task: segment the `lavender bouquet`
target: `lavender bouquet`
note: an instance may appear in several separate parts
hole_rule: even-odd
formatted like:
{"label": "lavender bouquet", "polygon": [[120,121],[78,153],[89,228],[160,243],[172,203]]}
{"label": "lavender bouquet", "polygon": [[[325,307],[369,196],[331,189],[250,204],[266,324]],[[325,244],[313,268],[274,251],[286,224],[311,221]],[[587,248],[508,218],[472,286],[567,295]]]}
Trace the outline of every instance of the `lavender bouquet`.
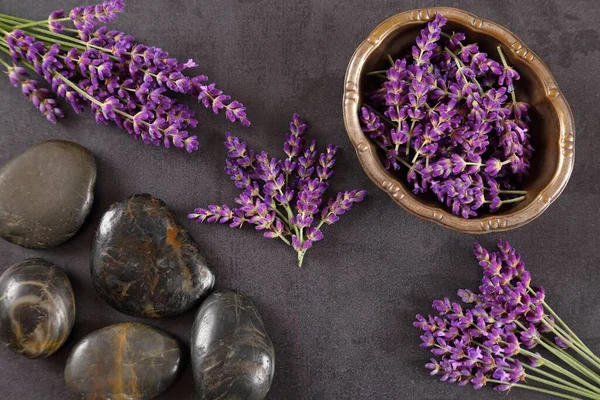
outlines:
{"label": "lavender bouquet", "polygon": [[[64,99],[79,114],[87,104],[95,116],[96,122],[106,124],[112,121],[136,139],[158,146],[184,148],[190,153],[198,149],[197,137],[189,134],[188,130],[197,126],[194,112],[187,106],[176,101],[172,94],[178,93],[191,95],[216,114],[223,111],[231,122],[237,121],[246,126],[250,125],[243,105],[221,91],[203,75],[186,76],[186,71],[198,65],[192,60],[182,63],[159,48],[137,43],[133,36],[117,30],[109,30],[105,25],[116,18],[124,9],[123,0],[107,0],[98,5],[74,8],[67,15],[61,10],[53,12],[45,21],[33,21],[0,13],[0,51],[10,56],[12,63],[0,58],[0,65],[4,66],[11,82],[16,87],[21,86],[22,91],[52,124],[64,115],[56,102],[55,95]],[[29,78],[28,70],[42,77],[51,86],[52,91],[40,86],[37,81]]]}
{"label": "lavender bouquet", "polygon": [[[365,191],[354,190],[339,193],[323,206],[323,198],[329,186],[329,180],[332,175],[338,148],[332,144],[328,145],[325,152],[318,154],[315,140],[309,144],[305,143],[304,133],[307,125],[302,123],[298,115],[294,114],[283,148],[287,157],[281,160],[270,158],[264,151],[257,154],[247,148],[247,144],[236,137],[227,134],[225,144],[228,152],[225,171],[237,188],[244,190],[234,201],[238,207],[210,205],[206,208],[197,208],[187,217],[200,222],[227,224],[233,228],[240,228],[245,222],[254,225],[256,230],[264,232],[264,237],[271,239],[278,238],[294,249],[298,255],[298,266],[302,265],[306,251],[316,242],[324,238],[321,228],[324,224],[332,225],[356,203],[361,202],[365,196]],[[316,219],[320,215],[320,222],[315,225]]]}
{"label": "lavender bouquet", "polygon": [[513,388],[521,388],[540,392],[568,399],[600,399],[600,360],[566,324],[546,302],[544,288],[531,286],[531,276],[520,256],[508,242],[500,241],[497,252],[490,252],[475,244],[475,255],[483,271],[483,277],[477,293],[464,288],[457,292],[464,305],[446,298],[432,302],[437,315],[417,316],[414,325],[423,331],[421,347],[428,348],[435,357],[426,365],[433,375],[440,375],[442,381],[453,383],[463,386],[471,384],[476,390],[490,384],[496,391],[507,391]]}
{"label": "lavender bouquet", "polygon": [[521,76],[508,64],[501,48],[497,48],[501,63],[492,59],[475,44],[465,42],[466,36],[460,32],[448,33],[441,31],[448,20],[438,13],[417,38],[410,55],[396,60],[389,57],[390,69],[374,71],[369,74],[382,80],[379,88],[368,95],[370,102],[362,107],[359,115],[363,130],[384,152],[385,168],[393,170],[405,169],[407,181],[416,194],[431,192],[456,215],[466,218],[474,217],[483,206],[493,212],[504,205],[523,201],[527,191],[517,190],[522,178],[527,175],[533,150],[529,142],[528,115],[529,105],[516,99],[514,84]]}

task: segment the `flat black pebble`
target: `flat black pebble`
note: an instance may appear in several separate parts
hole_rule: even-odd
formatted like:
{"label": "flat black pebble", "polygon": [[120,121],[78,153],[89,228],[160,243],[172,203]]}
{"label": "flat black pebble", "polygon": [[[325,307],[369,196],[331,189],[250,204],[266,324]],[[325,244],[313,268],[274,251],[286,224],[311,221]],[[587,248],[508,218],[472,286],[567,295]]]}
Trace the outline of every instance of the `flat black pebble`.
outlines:
{"label": "flat black pebble", "polygon": [[91,271],[93,285],[100,296],[115,309],[132,316],[158,318],[180,314],[196,306],[214,285],[214,276],[208,267],[205,259],[186,231],[178,225],[173,216],[162,201],[146,194],[132,196],[124,201],[113,204],[103,217],[98,228],[93,242]]}
{"label": "flat black pebble", "polygon": [[32,147],[10,161],[0,170],[0,237],[21,246],[29,248],[48,248],[61,244],[73,236],[82,225],[89,212],[93,202],[93,190],[96,179],[96,164],[94,159],[85,148],[75,143],[59,140],[50,140]]}
{"label": "flat black pebble", "polygon": [[109,326],[89,334],[74,347],[65,366],[65,382],[70,392],[82,399],[109,400],[144,400],[151,399],[166,391],[175,380],[181,368],[182,352],[178,341],[167,333],[147,325],[136,323],[122,323]]}
{"label": "flat black pebble", "polygon": [[16,352],[28,358],[43,358],[52,354],[61,347],[71,332],[75,316],[75,302],[72,288],[69,279],[59,268],[45,260],[37,258],[32,258],[16,264],[7,269],[0,277],[0,341]]}
{"label": "flat black pebble", "polygon": [[192,329],[191,346],[193,372],[198,394],[202,400],[224,399],[247,400],[263,400],[269,390],[273,379],[275,357],[273,345],[266,332],[260,315],[251,300],[243,294],[233,291],[222,291],[211,294],[203,303],[197,315]]}

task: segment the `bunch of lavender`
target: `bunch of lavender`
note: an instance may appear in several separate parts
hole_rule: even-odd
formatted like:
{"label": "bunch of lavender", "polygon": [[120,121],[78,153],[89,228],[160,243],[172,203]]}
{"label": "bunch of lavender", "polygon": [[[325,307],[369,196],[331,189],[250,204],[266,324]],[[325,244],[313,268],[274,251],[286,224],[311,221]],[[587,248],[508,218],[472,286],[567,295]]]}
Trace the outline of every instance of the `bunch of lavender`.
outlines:
{"label": "bunch of lavender", "polygon": [[[5,67],[11,82],[16,87],[21,86],[22,91],[51,123],[64,116],[63,111],[58,107],[54,95],[64,98],[78,114],[85,105],[89,106],[98,123],[107,124],[113,122],[137,139],[159,146],[185,148],[189,153],[198,149],[197,137],[189,134],[188,129],[197,127],[194,112],[187,106],[176,101],[173,95],[177,93],[192,95],[216,114],[222,111],[231,122],[239,121],[244,126],[250,125],[243,104],[233,101],[203,75],[187,76],[186,71],[198,65],[192,60],[182,63],[159,48],[137,43],[133,36],[104,26],[124,10],[123,0],[107,0],[95,6],[77,7],[66,16],[62,10],[54,11],[47,20],[35,21],[0,14],[0,51],[12,57],[12,64],[0,58],[0,64]],[[28,77],[27,69],[43,77],[51,87],[54,94]],[[74,28],[66,27],[69,22]]]}
{"label": "bunch of lavender", "polygon": [[468,218],[477,215],[477,210],[486,205],[492,213],[505,204],[520,202],[527,192],[514,189],[528,172],[533,149],[529,142],[527,104],[517,101],[513,84],[520,76],[507,62],[501,48],[497,48],[502,63],[493,60],[475,44],[465,44],[465,34],[458,32],[447,34],[441,31],[447,20],[438,13],[418,37],[410,55],[394,61],[390,56],[391,67],[387,70],[375,71],[368,74],[382,79],[381,87],[369,95],[370,103],[361,108],[360,119],[363,131],[385,151],[385,168],[395,170],[406,167],[408,181],[416,194],[430,191],[456,215]]}
{"label": "bunch of lavender", "polygon": [[[600,360],[563,321],[546,302],[544,288],[531,286],[531,276],[520,256],[507,242],[499,241],[497,252],[490,252],[475,244],[475,255],[484,272],[478,294],[467,289],[457,291],[464,305],[446,299],[433,301],[433,307],[439,314],[426,317],[418,314],[414,326],[423,331],[421,347],[429,348],[434,356],[426,366],[431,371],[431,375],[441,375],[441,380],[462,386],[470,384],[476,389],[490,384],[498,391],[507,391],[514,387],[537,391],[568,399],[600,399]],[[550,354],[550,360],[539,351]]]}
{"label": "bunch of lavender", "polygon": [[[304,137],[306,126],[295,113],[283,147],[287,157],[281,160],[270,158],[264,151],[257,154],[238,138],[227,134],[225,144],[228,152],[225,171],[237,188],[242,189],[242,193],[234,199],[237,207],[210,205],[206,208],[197,208],[187,217],[200,223],[204,222],[226,224],[233,228],[240,228],[245,222],[254,225],[256,230],[264,231],[264,236],[271,239],[278,238],[294,249],[298,255],[298,265],[301,266],[306,252],[316,242],[324,238],[321,228],[324,224],[332,225],[356,203],[361,202],[365,196],[365,191],[353,190],[339,193],[323,205],[323,198],[329,186],[329,180],[332,176],[336,153],[339,149],[332,144],[328,145],[325,152],[318,154],[315,140],[307,144]],[[320,214],[320,221],[314,225]]]}

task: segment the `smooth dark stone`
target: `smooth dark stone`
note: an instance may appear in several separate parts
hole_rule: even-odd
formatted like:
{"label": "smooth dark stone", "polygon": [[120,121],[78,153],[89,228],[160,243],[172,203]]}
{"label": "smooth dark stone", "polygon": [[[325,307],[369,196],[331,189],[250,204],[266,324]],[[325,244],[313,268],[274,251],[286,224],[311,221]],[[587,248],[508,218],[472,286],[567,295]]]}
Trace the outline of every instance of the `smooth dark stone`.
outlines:
{"label": "smooth dark stone", "polygon": [[202,400],[223,399],[248,400],[263,400],[269,390],[273,379],[275,358],[274,347],[265,330],[261,317],[251,300],[243,294],[233,291],[220,291],[212,294],[204,301],[196,317],[193,327],[191,341],[192,363],[197,392]]}
{"label": "smooth dark stone", "polygon": [[96,164],[94,159],[85,148],[75,143],[59,140],[50,140],[32,147],[6,164],[0,171],[0,237],[18,245],[29,248],[48,248],[61,244],[70,238],[79,230],[90,211],[93,201],[93,190],[96,179]]}
{"label": "smooth dark stone", "polygon": [[122,323],[109,326],[89,334],[74,347],[67,361],[65,369],[65,382],[70,392],[82,399],[139,400],[151,399],[166,391],[175,380],[181,368],[182,360],[182,351],[177,340],[167,333],[147,325],[136,323]]}
{"label": "smooth dark stone", "polygon": [[162,201],[147,194],[133,196],[124,201],[113,204],[104,215],[98,228],[93,242],[91,271],[93,284],[97,292],[106,302],[119,311],[134,316],[156,318],[180,314],[196,306],[214,285],[214,276],[208,267],[205,259],[186,231],[178,225],[173,216]]}
{"label": "smooth dark stone", "polygon": [[47,261],[37,258],[32,258],[16,264],[7,269],[0,277],[0,341],[16,352],[28,358],[41,358],[48,357],[61,347],[69,335],[73,326],[75,315],[75,303],[73,291],[69,279],[60,269]]}

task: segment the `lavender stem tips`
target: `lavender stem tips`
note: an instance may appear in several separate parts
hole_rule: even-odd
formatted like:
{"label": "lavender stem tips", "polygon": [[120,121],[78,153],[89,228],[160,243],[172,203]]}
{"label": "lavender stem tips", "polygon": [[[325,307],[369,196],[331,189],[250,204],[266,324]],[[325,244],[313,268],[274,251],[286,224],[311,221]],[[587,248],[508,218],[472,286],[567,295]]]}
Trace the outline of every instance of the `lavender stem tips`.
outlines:
{"label": "lavender stem tips", "polygon": [[298,253],[298,265],[302,266],[305,254],[314,244],[324,238],[321,228],[324,224],[332,225],[356,203],[361,202],[365,196],[365,191],[356,190],[341,192],[323,205],[323,198],[329,186],[329,180],[332,176],[338,149],[335,145],[328,145],[325,152],[318,154],[315,142],[307,143],[304,137],[306,126],[300,119],[298,115],[294,114],[283,148],[286,155],[285,159],[270,158],[266,152],[256,153],[237,137],[227,134],[225,144],[228,153],[225,171],[237,188],[244,191],[234,199],[236,207],[210,205],[206,208],[198,208],[187,216],[199,222],[227,224],[233,228],[238,228],[247,223],[254,226],[256,230],[263,231],[264,237],[271,239],[278,238],[293,248]]}

